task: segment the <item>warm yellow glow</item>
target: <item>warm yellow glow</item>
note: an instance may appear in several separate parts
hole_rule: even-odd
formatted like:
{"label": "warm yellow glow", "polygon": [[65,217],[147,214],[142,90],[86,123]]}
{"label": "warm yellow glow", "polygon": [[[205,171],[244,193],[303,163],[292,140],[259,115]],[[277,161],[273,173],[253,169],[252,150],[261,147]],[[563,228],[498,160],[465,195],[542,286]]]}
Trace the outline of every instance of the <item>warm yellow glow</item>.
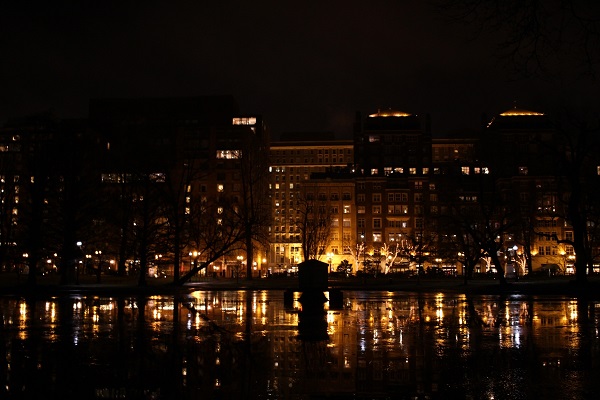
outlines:
{"label": "warm yellow glow", "polygon": [[411,114],[403,112],[390,109],[386,110],[378,110],[378,112],[374,114],[370,114],[369,117],[406,117],[411,116]]}
{"label": "warm yellow glow", "polygon": [[507,111],[500,114],[500,116],[543,116],[544,114],[545,113],[541,113],[522,109],[514,108],[512,109]]}

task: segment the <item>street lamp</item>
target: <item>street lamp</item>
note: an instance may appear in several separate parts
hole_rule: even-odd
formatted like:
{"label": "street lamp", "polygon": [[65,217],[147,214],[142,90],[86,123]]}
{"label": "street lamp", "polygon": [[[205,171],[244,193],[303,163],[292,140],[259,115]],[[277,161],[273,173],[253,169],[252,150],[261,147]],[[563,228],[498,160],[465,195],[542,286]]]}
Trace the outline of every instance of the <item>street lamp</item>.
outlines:
{"label": "street lamp", "polygon": [[333,253],[327,253],[327,261],[329,264],[329,273],[332,273],[333,271],[331,267],[331,260],[333,257]]}
{"label": "street lamp", "polygon": [[360,236],[361,238],[362,245],[363,259],[363,272],[367,272],[365,271],[366,253],[365,255],[366,250],[365,235],[363,231]]}
{"label": "street lamp", "polygon": [[242,268],[244,257],[240,255],[238,257],[237,255],[238,264],[236,274],[236,282],[239,282],[239,275],[240,271]]}

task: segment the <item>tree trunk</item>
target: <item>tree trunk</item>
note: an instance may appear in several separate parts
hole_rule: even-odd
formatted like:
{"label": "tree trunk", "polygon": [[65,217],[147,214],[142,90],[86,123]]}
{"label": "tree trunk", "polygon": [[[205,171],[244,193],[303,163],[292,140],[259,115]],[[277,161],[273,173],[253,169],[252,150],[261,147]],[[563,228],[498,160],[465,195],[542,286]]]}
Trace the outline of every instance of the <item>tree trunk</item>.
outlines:
{"label": "tree trunk", "polygon": [[507,283],[506,279],[504,275],[504,268],[503,268],[500,260],[495,252],[493,252],[490,256],[492,260],[492,262],[496,268],[499,281],[501,285],[505,285]]}

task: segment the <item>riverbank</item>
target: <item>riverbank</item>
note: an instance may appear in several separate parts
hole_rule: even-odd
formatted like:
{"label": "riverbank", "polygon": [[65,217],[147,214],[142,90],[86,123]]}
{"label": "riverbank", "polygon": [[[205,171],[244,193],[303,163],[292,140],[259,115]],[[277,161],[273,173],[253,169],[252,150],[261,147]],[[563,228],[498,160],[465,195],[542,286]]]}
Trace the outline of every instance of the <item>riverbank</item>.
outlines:
{"label": "riverbank", "polygon": [[[76,284],[61,286],[59,276],[54,275],[37,277],[35,286],[27,285],[27,276],[18,276],[14,274],[0,274],[0,295],[31,295],[50,296],[82,293],[104,295],[133,294],[173,294],[198,290],[298,290],[298,279],[294,277],[253,278],[252,280],[223,278],[201,278],[181,286],[173,285],[168,278],[147,278],[145,286],[139,286],[137,277],[102,276],[99,283],[95,276],[80,276]],[[333,278],[329,280],[329,288],[351,291],[379,291],[429,293],[441,292],[450,293],[502,295],[500,294],[583,296],[600,299],[600,276],[590,276],[587,284],[583,286],[575,284],[573,275],[543,278],[525,278],[502,285],[496,280],[488,278],[476,278],[465,284],[463,279],[450,277],[396,278],[383,277],[375,278]]]}

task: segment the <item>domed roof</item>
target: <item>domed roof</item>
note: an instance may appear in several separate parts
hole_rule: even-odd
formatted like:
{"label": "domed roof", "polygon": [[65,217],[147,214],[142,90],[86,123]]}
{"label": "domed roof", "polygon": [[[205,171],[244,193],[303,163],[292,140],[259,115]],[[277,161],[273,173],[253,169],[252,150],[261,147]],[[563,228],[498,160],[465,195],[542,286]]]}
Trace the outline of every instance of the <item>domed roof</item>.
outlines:
{"label": "domed roof", "polygon": [[545,114],[543,113],[537,112],[523,109],[515,107],[502,113],[500,113],[500,116],[542,116]]}
{"label": "domed roof", "polygon": [[515,105],[513,108],[499,114],[495,117],[487,124],[487,129],[492,127],[500,129],[538,129],[547,128],[548,124],[547,116],[543,113],[520,108]]}
{"label": "domed roof", "polygon": [[384,110],[378,110],[378,112],[374,114],[370,114],[369,117],[407,117],[412,115],[410,114],[405,112],[394,110],[390,109]]}

